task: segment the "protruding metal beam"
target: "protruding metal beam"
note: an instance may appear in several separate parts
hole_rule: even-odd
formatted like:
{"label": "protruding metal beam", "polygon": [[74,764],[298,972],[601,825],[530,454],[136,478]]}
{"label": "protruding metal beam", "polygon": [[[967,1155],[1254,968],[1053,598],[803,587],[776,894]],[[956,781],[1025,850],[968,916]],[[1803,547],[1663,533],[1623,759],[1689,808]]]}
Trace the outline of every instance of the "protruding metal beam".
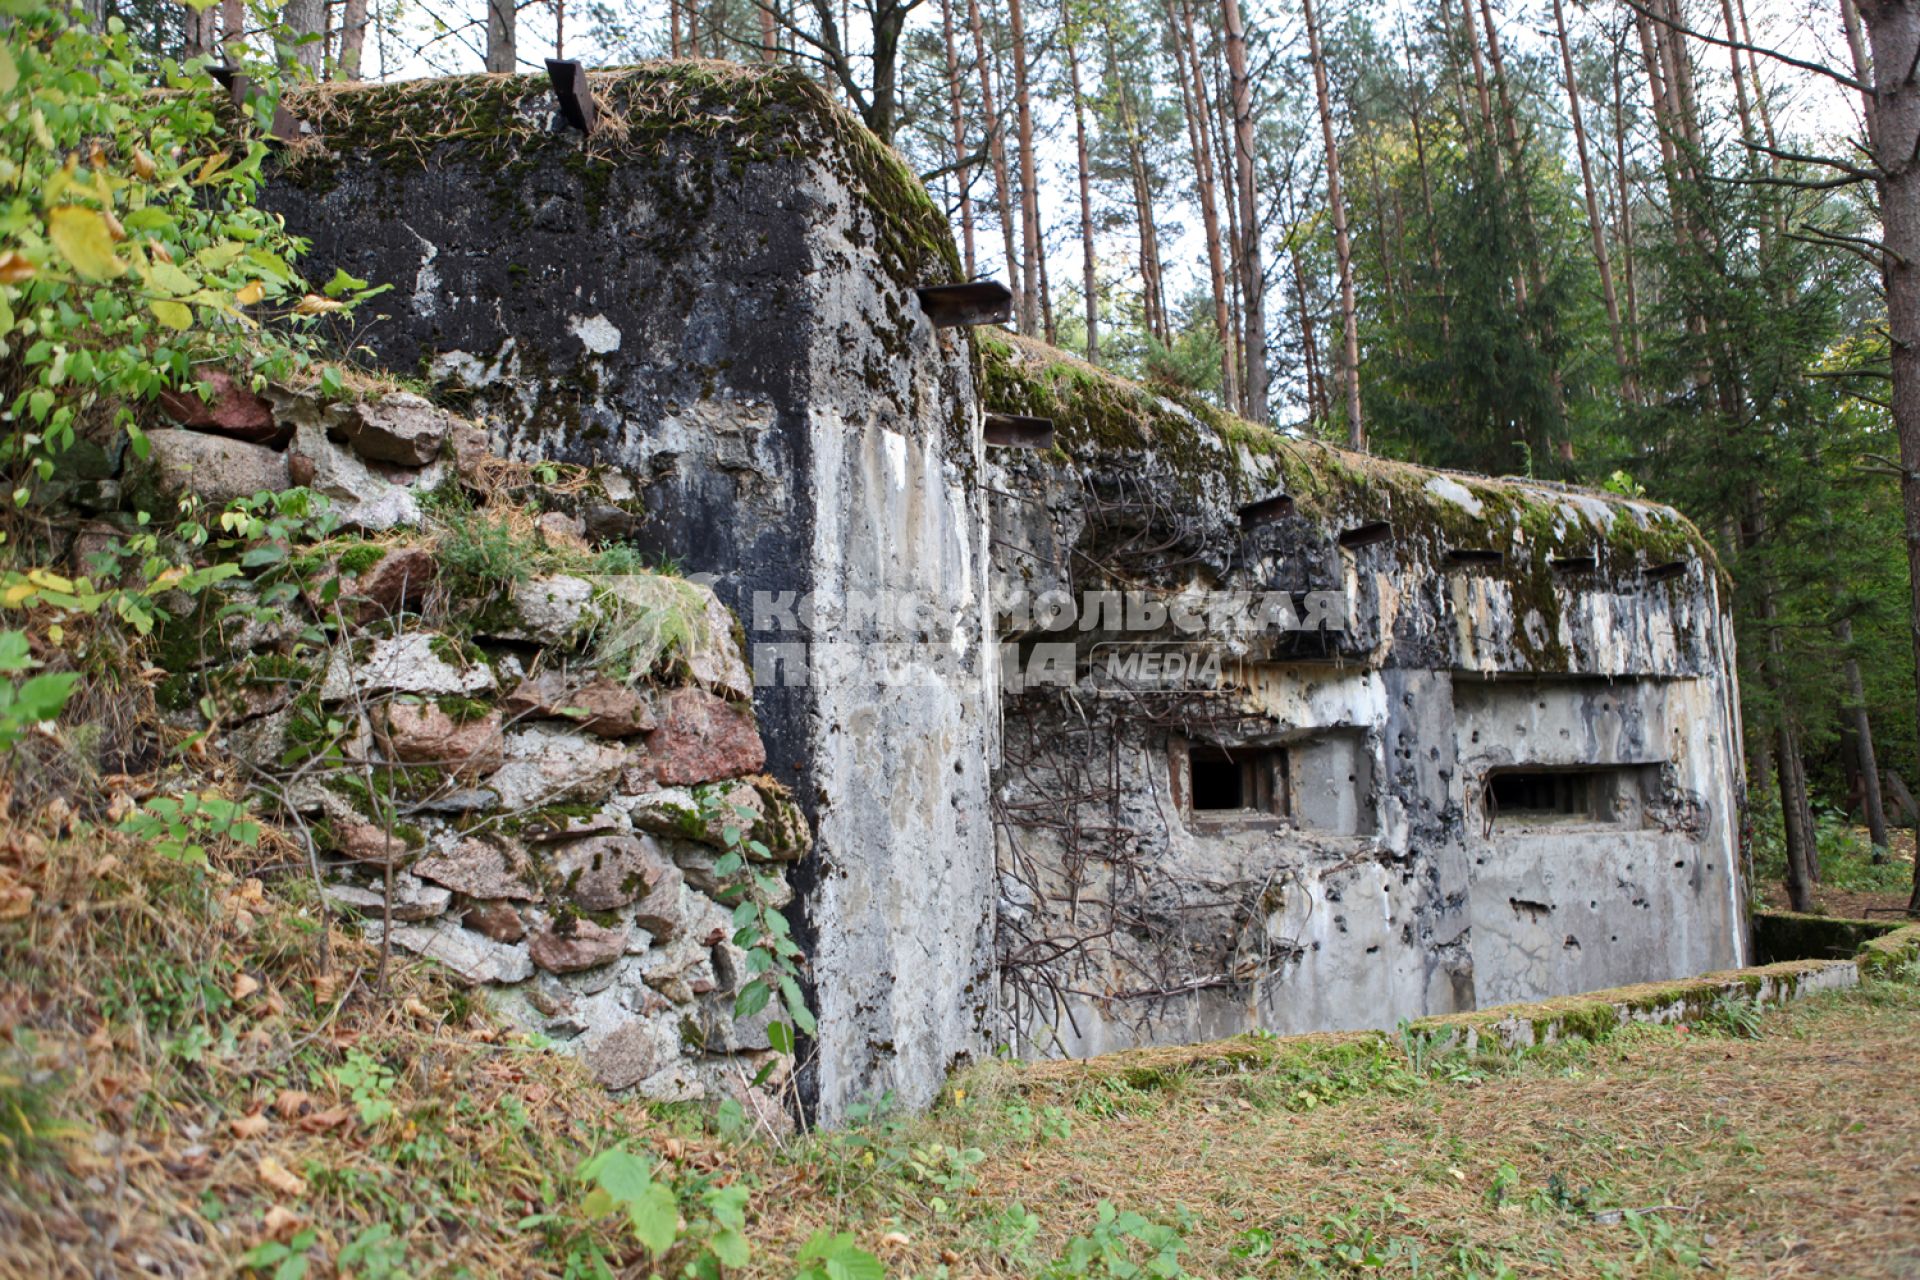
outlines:
{"label": "protruding metal beam", "polygon": [[1447,561],[1452,564],[1465,565],[1498,566],[1504,562],[1504,553],[1498,550],[1481,548],[1452,548],[1446,554]]}
{"label": "protruding metal beam", "polygon": [[597,124],[597,115],[584,66],[578,61],[547,58],[545,64],[553,90],[558,101],[560,113],[566,123],[589,137]]}
{"label": "protruding metal beam", "polygon": [[1295,513],[1295,504],[1290,495],[1282,493],[1239,508],[1238,514],[1242,530],[1249,530],[1292,517]]}
{"label": "protruding metal beam", "polygon": [[[249,77],[231,65],[218,64],[207,67],[208,72],[229,94],[236,108],[246,111],[251,82]],[[269,141],[283,143],[295,142],[308,132],[308,126],[294,115],[282,104],[276,102],[268,133]]]}
{"label": "protruding metal beam", "polygon": [[1043,450],[1053,447],[1055,431],[1053,420],[1046,418],[989,412],[985,418],[984,439],[987,446],[1035,450]]}
{"label": "protruding metal beam", "polygon": [[1362,524],[1345,530],[1336,537],[1337,544],[1342,548],[1351,550],[1385,541],[1392,536],[1392,526],[1386,521],[1375,521]]}
{"label": "protruding metal beam", "polygon": [[1593,555],[1573,555],[1561,557],[1551,557],[1549,561],[1550,567],[1557,572],[1566,573],[1575,573],[1590,572],[1596,569],[1598,565],[1597,557]]}
{"label": "protruding metal beam", "polygon": [[923,287],[916,290],[922,306],[936,328],[1004,323],[1012,317],[1012,294],[1008,288],[996,281],[980,281]]}
{"label": "protruding metal beam", "polygon": [[1642,572],[1643,578],[1650,581],[1659,581],[1679,577],[1689,572],[1691,566],[1688,560],[1676,560],[1646,567]]}

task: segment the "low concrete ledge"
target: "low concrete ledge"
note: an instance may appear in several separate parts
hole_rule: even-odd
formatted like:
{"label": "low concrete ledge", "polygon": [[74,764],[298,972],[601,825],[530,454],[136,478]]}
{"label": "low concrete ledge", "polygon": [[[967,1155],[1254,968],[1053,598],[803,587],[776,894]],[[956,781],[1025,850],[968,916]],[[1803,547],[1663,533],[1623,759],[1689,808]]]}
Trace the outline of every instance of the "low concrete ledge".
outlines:
{"label": "low concrete ledge", "polygon": [[[1724,996],[1737,995],[1777,1006],[1812,994],[1856,988],[1863,975],[1884,974],[1920,955],[1920,924],[1899,926],[1867,940],[1852,958],[1797,960],[1707,974],[1689,979],[1614,988],[1579,995],[1417,1020],[1408,1027],[1442,1045],[1463,1042],[1469,1050],[1484,1044],[1512,1049],[1577,1039],[1597,1040],[1630,1023],[1671,1024],[1696,1020]],[[1030,1062],[1013,1067],[1012,1087],[1022,1090],[1073,1085],[1101,1078],[1155,1078],[1186,1070],[1209,1072],[1256,1070],[1290,1051],[1355,1044],[1393,1033],[1382,1031],[1350,1031],[1275,1037],[1251,1035],[1193,1045],[1144,1048],[1080,1059],[1058,1059]]]}
{"label": "low concrete ledge", "polygon": [[1450,1031],[1462,1033],[1469,1049],[1491,1039],[1509,1049],[1576,1039],[1598,1039],[1625,1023],[1669,1024],[1693,1021],[1724,996],[1737,995],[1776,1005],[1813,993],[1851,988],[1859,983],[1860,967],[1854,959],[1793,961],[1723,972],[1667,983],[1642,984],[1527,1004],[1507,1005],[1471,1013],[1420,1020],[1413,1028],[1443,1036]]}
{"label": "low concrete ledge", "polygon": [[1863,975],[1885,973],[1920,957],[1920,924],[1909,924],[1870,940],[1861,947],[1854,961]]}
{"label": "low concrete ledge", "polygon": [[1760,910],[1753,913],[1751,920],[1755,959],[1762,965],[1786,961],[1847,958],[1856,956],[1869,941],[1902,929],[1904,922],[1899,920],[1834,917],[1780,910]]}

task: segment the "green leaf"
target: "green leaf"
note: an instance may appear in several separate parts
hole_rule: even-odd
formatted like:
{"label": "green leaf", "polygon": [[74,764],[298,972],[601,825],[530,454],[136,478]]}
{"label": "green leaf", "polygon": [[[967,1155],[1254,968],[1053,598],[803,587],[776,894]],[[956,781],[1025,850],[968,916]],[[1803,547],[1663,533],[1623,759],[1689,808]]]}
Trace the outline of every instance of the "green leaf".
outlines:
{"label": "green leaf", "polygon": [[185,331],[193,326],[193,314],[191,308],[186,304],[176,301],[160,299],[153,299],[148,302],[149,308],[161,323],[177,331]]}
{"label": "green leaf", "polygon": [[0,93],[12,92],[19,83],[19,71],[11,50],[4,44],[0,44]]}
{"label": "green leaf", "polygon": [[49,238],[78,273],[89,279],[108,280],[123,274],[127,265],[115,255],[112,237],[100,212],[77,206],[60,206],[48,214]]}
{"label": "green leaf", "polygon": [[737,1268],[746,1266],[751,1259],[751,1246],[743,1232],[733,1227],[724,1227],[713,1235],[709,1244],[715,1258],[724,1266]]}
{"label": "green leaf", "polygon": [[678,1235],[678,1204],[672,1189],[665,1184],[656,1182],[625,1206],[634,1234],[641,1244],[657,1257],[671,1248]]}
{"label": "green leaf", "polygon": [[794,1053],[795,1041],[792,1029],[785,1023],[776,1021],[769,1024],[767,1029],[770,1047],[777,1053],[790,1056]]}
{"label": "green leaf", "polygon": [[32,658],[28,640],[22,631],[10,631],[0,632],[0,673],[20,673],[39,664]]}
{"label": "green leaf", "polygon": [[815,1021],[805,1002],[804,997],[795,979],[790,975],[783,974],[780,978],[780,985],[785,1005],[799,1030],[810,1036],[816,1033]]}
{"label": "green leaf", "polygon": [[885,1268],[875,1256],[857,1248],[850,1233],[835,1234],[823,1229],[809,1239],[796,1258],[797,1263],[820,1262],[822,1271],[833,1280],[885,1280]]}
{"label": "green leaf", "polygon": [[352,276],[343,269],[337,268],[335,274],[324,287],[323,291],[328,298],[336,298],[346,292],[367,289],[369,281]]}
{"label": "green leaf", "polygon": [[78,673],[61,673],[36,676],[21,686],[16,697],[15,715],[29,723],[53,719],[63,709],[79,679]]}
{"label": "green leaf", "polygon": [[764,981],[755,981],[742,988],[736,997],[734,1015],[736,1020],[750,1017],[764,1009],[770,1001],[771,991]]}
{"label": "green leaf", "polygon": [[172,263],[156,261],[148,269],[146,275],[148,282],[155,287],[175,297],[184,297],[197,291],[201,286],[199,282]]}

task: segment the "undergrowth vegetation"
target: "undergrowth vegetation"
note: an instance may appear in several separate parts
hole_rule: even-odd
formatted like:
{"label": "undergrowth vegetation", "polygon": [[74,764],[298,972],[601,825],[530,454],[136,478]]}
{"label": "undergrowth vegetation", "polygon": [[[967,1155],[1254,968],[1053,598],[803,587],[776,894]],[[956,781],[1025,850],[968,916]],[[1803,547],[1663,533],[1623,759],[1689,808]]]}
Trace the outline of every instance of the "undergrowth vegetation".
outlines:
{"label": "undergrowth vegetation", "polygon": [[[1472,1051],[1410,1027],[1388,1034],[1230,1041],[1212,1051],[1151,1051],[1082,1064],[987,1063],[957,1077],[931,1115],[903,1118],[881,1104],[846,1130],[783,1137],[756,1131],[736,1105],[716,1111],[616,1099],[420,964],[395,971],[386,1000],[369,998],[375,955],[353,934],[328,928],[271,830],[254,845],[215,835],[204,862],[164,858],[152,845],[71,819],[57,827],[13,825],[0,838],[5,884],[37,905],[0,923],[0,1013],[13,1033],[0,1042],[0,1271],[47,1276],[152,1258],[189,1271],[237,1267],[241,1274],[860,1277],[1001,1275],[1042,1277],[1692,1275],[1722,1267],[1747,1207],[1655,1132],[1627,1124],[1606,1097],[1655,1066],[1669,1093],[1719,1062],[1741,1079],[1808,1057],[1804,1029],[1838,1018],[1875,1042],[1858,1046],[1868,1060],[1912,1043],[1920,992],[1904,978],[1781,1011],[1729,997],[1689,1027],[1625,1026],[1602,1037],[1512,1051]],[[1785,1140],[1768,1119],[1701,1096],[1672,1112],[1746,1184]],[[108,1236],[81,1226],[105,1178],[120,1188],[119,1227]],[[1361,1179],[1365,1196],[1322,1194]]]}

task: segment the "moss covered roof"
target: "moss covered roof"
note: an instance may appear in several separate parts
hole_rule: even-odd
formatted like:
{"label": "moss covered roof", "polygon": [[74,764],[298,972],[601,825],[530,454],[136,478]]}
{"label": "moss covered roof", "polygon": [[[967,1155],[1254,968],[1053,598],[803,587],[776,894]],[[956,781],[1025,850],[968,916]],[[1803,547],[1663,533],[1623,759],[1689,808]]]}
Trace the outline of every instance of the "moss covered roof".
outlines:
{"label": "moss covered roof", "polygon": [[1122,455],[1150,456],[1195,494],[1222,481],[1235,502],[1248,503],[1286,492],[1299,514],[1337,528],[1378,520],[1391,522],[1397,534],[1424,530],[1446,548],[1500,550],[1516,569],[1546,571],[1548,558],[1592,554],[1613,572],[1697,558],[1711,571],[1719,571],[1712,547],[1686,518],[1670,507],[1600,491],[1537,481],[1443,471],[1342,449],[1287,435],[1220,410],[1198,398],[1155,391],[1034,340],[1000,330],[979,330],[985,406],[990,410],[1050,417],[1055,423],[1056,459],[1090,465]]}
{"label": "moss covered roof", "polygon": [[961,268],[946,218],[902,158],[800,71],[789,67],[704,60],[662,60],[587,73],[600,120],[590,137],[547,128],[555,103],[545,75],[472,75],[378,84],[322,84],[290,92],[285,103],[314,133],[285,150],[281,173],[295,184],[324,185],[336,180],[343,158],[371,159],[391,169],[422,169],[455,156],[495,173],[503,184],[517,184],[531,162],[549,156],[580,175],[592,206],[617,166],[657,164],[683,155],[686,143],[705,141],[737,176],[750,164],[811,159],[835,169],[875,213],[889,269],[909,284],[956,278]]}

